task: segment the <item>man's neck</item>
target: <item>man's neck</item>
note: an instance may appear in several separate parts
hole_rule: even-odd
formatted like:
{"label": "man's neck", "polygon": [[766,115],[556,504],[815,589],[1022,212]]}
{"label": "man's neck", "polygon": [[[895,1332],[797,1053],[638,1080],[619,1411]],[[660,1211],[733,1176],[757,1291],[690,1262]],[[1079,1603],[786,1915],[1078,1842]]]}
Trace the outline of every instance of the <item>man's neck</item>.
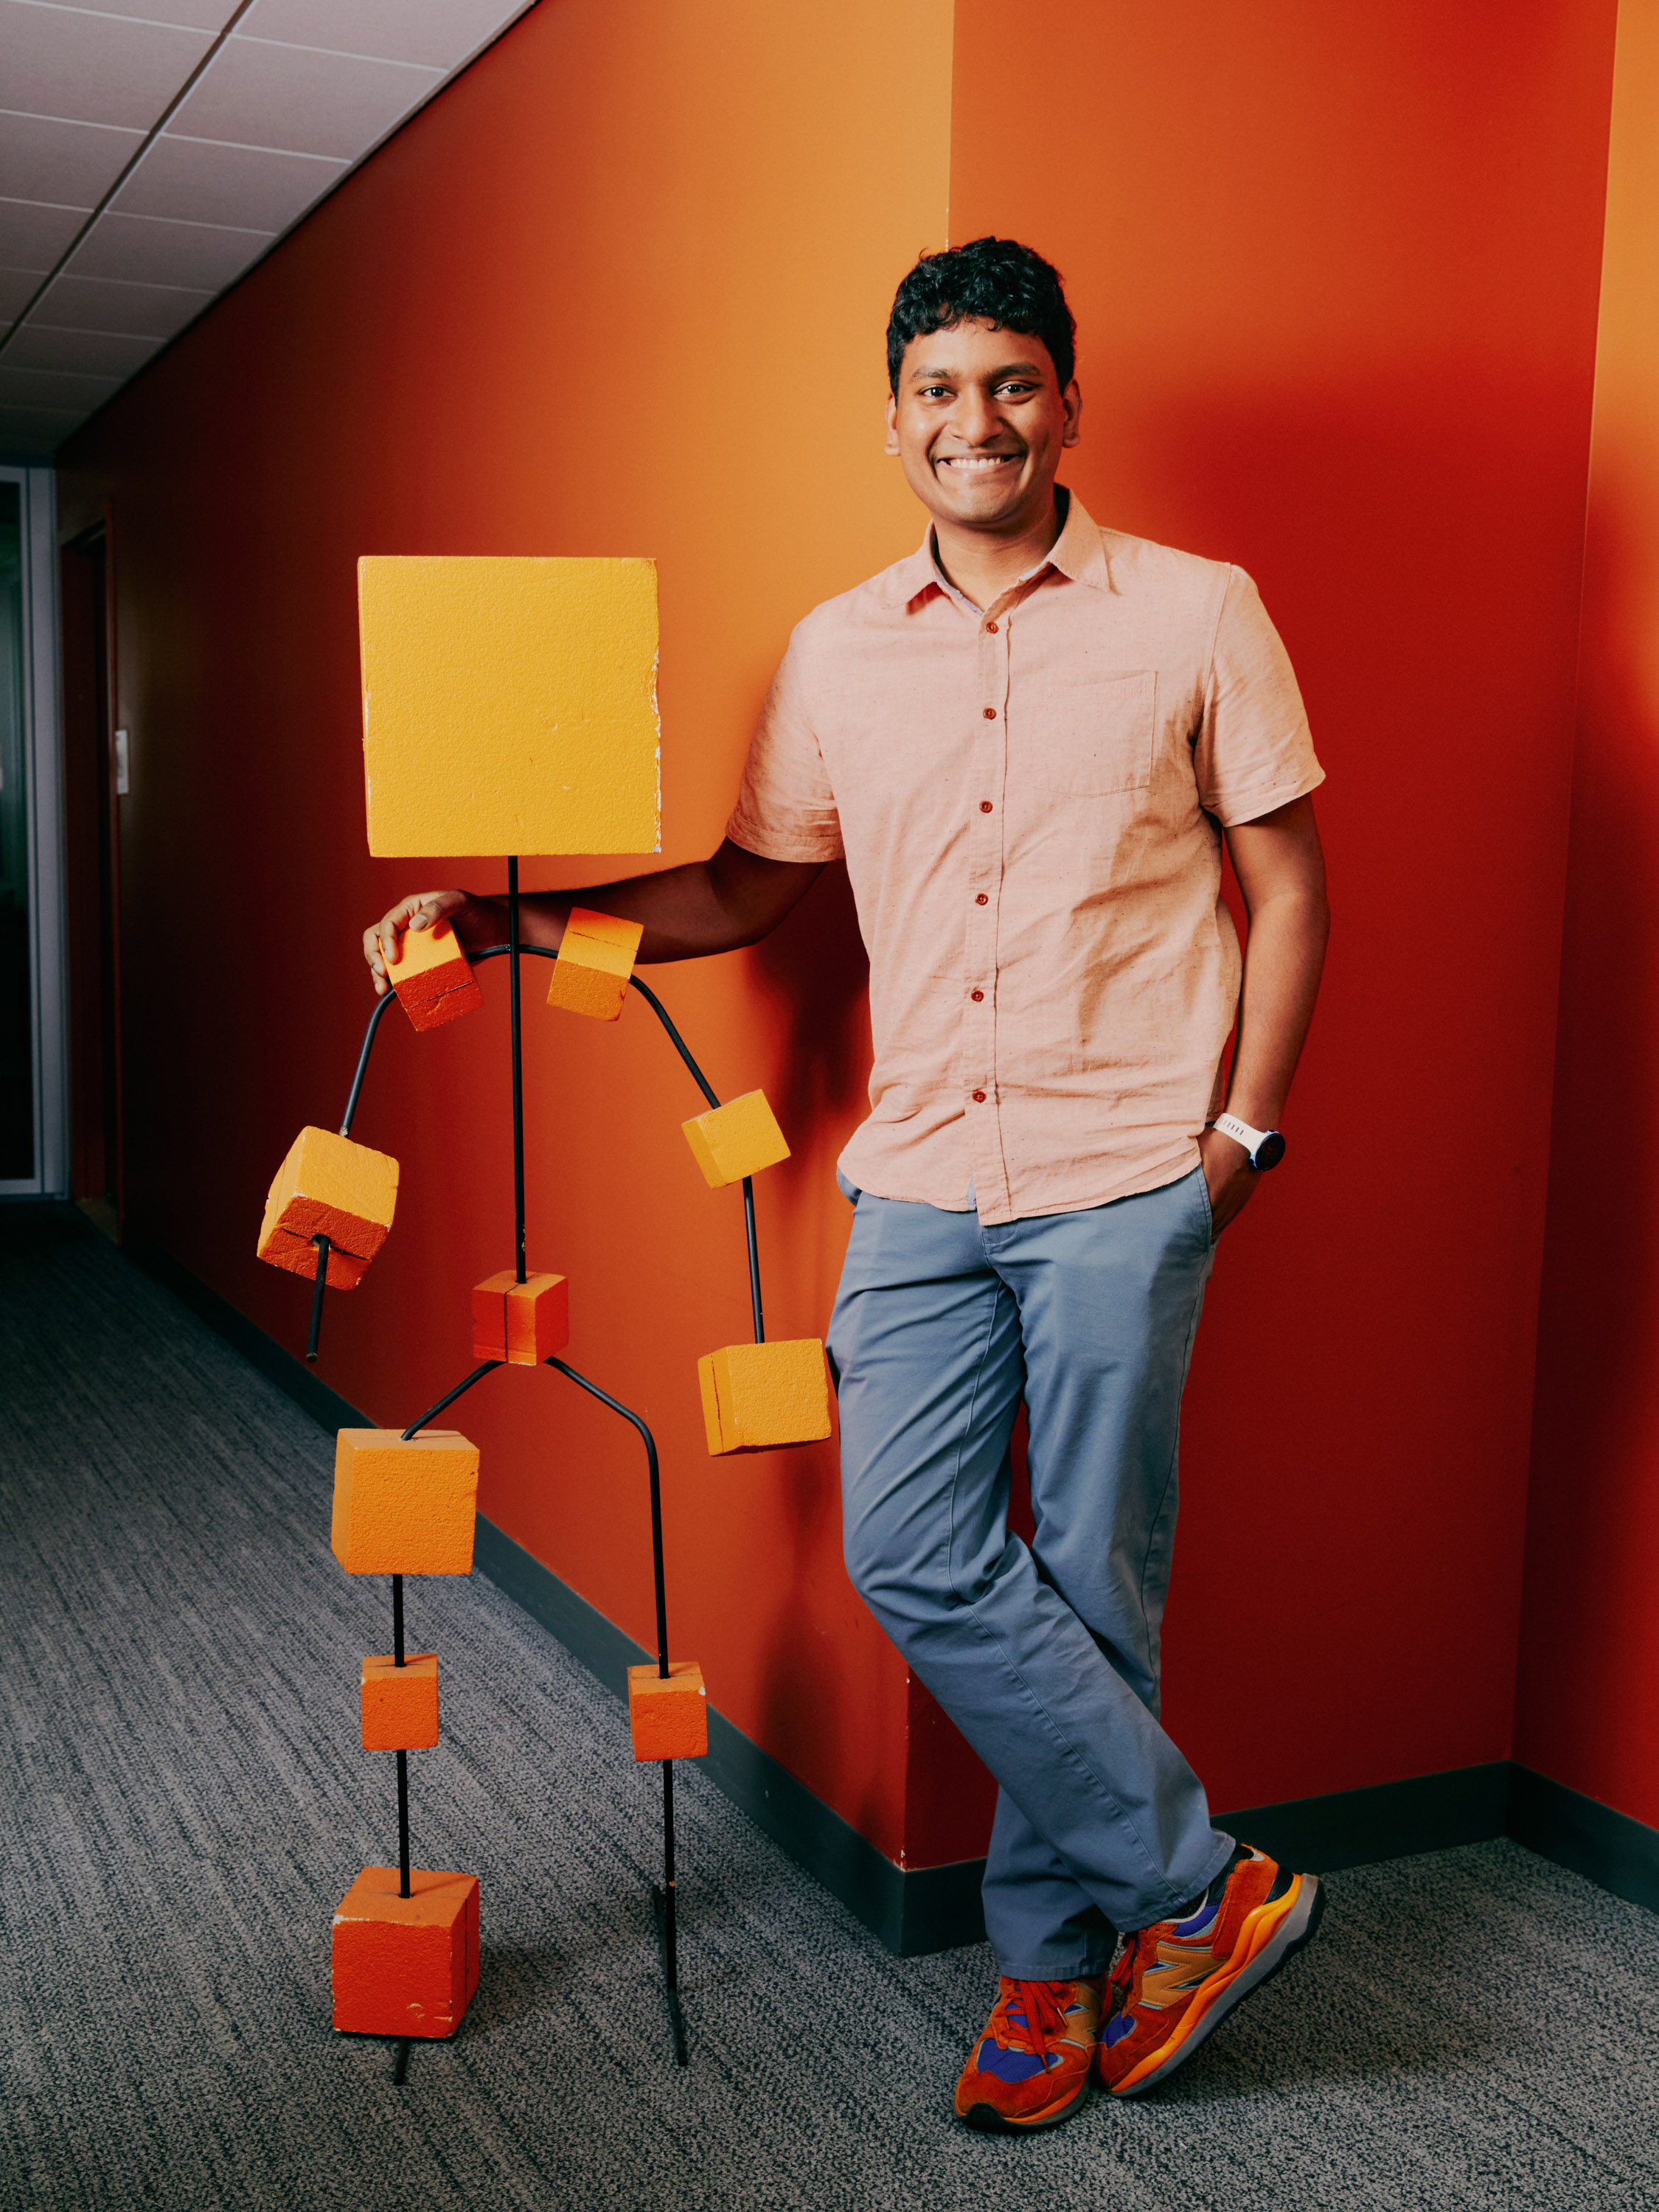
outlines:
{"label": "man's neck", "polygon": [[1037,520],[1007,536],[970,530],[939,518],[933,526],[935,557],[947,579],[975,606],[986,610],[1047,557],[1060,538],[1063,524],[1060,501],[1051,495],[1048,508]]}

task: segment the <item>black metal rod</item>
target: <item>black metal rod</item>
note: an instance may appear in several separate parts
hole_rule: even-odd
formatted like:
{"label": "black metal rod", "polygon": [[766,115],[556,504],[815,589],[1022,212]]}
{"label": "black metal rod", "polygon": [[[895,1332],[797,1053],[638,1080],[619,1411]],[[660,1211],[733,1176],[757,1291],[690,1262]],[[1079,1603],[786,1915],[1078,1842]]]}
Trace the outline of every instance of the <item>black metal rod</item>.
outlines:
{"label": "black metal rod", "polygon": [[556,1356],[545,1362],[632,1425],[644,1441],[648,1467],[659,1678],[666,1679],[669,1674],[667,1621],[659,1460],[653,1436],[643,1419]]}
{"label": "black metal rod", "polygon": [[402,1441],[412,1440],[421,1429],[428,1425],[453,1402],[490,1371],[506,1363],[491,1359],[484,1362],[402,1432]]}
{"label": "black metal rod", "polygon": [[742,1184],[744,1209],[746,1240],[754,1334],[757,1344],[764,1342],[764,1331],[752,1177],[745,1176]]}
{"label": "black metal rod", "polygon": [[526,1218],[521,1033],[519,863],[515,855],[507,859],[512,1089],[514,1146],[516,1271],[519,1284],[526,1282]]}
{"label": "black metal rod", "polygon": [[408,1753],[400,1748],[397,1753],[399,1840],[400,1897],[407,1899],[411,1895],[408,1789]]}
{"label": "black metal rod", "polygon": [[314,1364],[318,1356],[325,1286],[328,1255],[331,1248],[331,1242],[325,1233],[319,1232],[311,1240],[318,1251],[310,1322],[306,1355],[307,1363]]}
{"label": "black metal rod", "polygon": [[343,1137],[349,1137],[352,1122],[357,1108],[371,1051],[380,1022],[394,1002],[394,994],[389,987],[385,995],[378,1000],[368,1018],[356,1068],[339,1132]]}
{"label": "black metal rod", "polygon": [[629,977],[630,987],[639,992],[656,1014],[677,1051],[690,1073],[711,1108],[718,1108],[720,1103],[662,1004],[653,991],[635,974]]}
{"label": "black metal rod", "polygon": [[394,1652],[393,1658],[394,1666],[400,1668],[405,1665],[405,1653],[403,1577],[400,1572],[391,1577]]}
{"label": "black metal rod", "polygon": [[394,2085],[402,2086],[405,2083],[411,2043],[411,2039],[403,2038],[397,2040],[393,2070],[392,2078]]}

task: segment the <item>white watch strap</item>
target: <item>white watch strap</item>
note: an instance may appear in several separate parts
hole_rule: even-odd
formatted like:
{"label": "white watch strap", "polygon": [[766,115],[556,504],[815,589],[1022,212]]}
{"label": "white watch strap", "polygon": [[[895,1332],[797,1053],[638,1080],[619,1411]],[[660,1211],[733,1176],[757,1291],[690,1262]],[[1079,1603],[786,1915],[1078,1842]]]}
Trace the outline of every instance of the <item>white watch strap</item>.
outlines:
{"label": "white watch strap", "polygon": [[1213,1126],[1241,1145],[1253,1158],[1269,1132],[1255,1129],[1238,1117],[1229,1113],[1223,1113],[1216,1117]]}

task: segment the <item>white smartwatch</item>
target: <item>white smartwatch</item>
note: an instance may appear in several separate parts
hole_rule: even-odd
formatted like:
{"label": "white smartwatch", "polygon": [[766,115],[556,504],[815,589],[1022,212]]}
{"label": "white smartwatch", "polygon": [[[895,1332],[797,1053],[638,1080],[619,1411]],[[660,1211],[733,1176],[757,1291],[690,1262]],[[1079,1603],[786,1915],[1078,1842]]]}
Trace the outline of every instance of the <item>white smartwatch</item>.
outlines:
{"label": "white smartwatch", "polygon": [[1279,1130],[1258,1130],[1231,1113],[1222,1113],[1210,1125],[1220,1130],[1247,1151],[1251,1168],[1264,1172],[1278,1165],[1283,1159],[1285,1150],[1285,1139]]}

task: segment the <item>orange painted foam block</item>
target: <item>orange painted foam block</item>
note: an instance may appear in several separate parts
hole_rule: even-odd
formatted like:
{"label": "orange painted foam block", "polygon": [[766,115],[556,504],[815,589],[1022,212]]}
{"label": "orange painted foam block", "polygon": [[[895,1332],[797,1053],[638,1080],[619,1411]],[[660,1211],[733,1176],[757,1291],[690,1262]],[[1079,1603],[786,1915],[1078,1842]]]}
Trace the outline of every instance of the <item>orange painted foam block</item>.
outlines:
{"label": "orange painted foam block", "polygon": [[711,1188],[734,1183],[789,1157],[789,1148],[763,1091],[756,1090],[684,1122],[682,1127],[695,1158]]}
{"label": "orange painted foam block", "polygon": [[659,850],[659,734],[655,691],[658,626],[655,562],[645,558],[367,556],[358,563],[368,843],[371,854],[396,856],[646,853]]}
{"label": "orange painted foam block", "polygon": [[399,958],[388,968],[388,978],[416,1029],[424,1030],[441,1025],[483,1005],[483,994],[458,939],[447,921],[440,921],[426,929],[404,929],[399,939]]}
{"label": "orange painted foam block", "polygon": [[568,1279],[559,1274],[531,1273],[520,1285],[514,1269],[499,1272],[474,1287],[471,1296],[474,1358],[503,1360],[512,1364],[538,1364],[569,1342]]}
{"label": "orange painted foam block", "polygon": [[398,1869],[369,1866],[359,1873],[334,1917],[331,1943],[332,2022],[337,2030],[385,2036],[441,2039],[453,2034],[478,1984],[479,1885],[475,1876],[411,1869],[410,1898],[400,1898]]}
{"label": "orange painted foam block", "polygon": [[643,931],[641,925],[580,908],[572,909],[552,970],[547,1004],[611,1022],[619,1018]]}
{"label": "orange painted foam block", "polygon": [[478,1449],[457,1431],[427,1428],[408,1442],[390,1430],[342,1429],[337,1437],[331,1546],[343,1568],[351,1573],[467,1574],[471,1569],[479,1459]]}
{"label": "orange painted foam block", "polygon": [[436,1655],[409,1656],[400,1668],[392,1655],[367,1656],[362,1660],[360,1687],[362,1739],[365,1750],[407,1750],[435,1747],[439,1740],[439,1682]]}
{"label": "orange painted foam block", "polygon": [[698,1367],[708,1450],[712,1455],[767,1449],[828,1438],[830,1425],[823,1346],[819,1340],[798,1340],[731,1346],[700,1358]]}
{"label": "orange painted foam block", "polygon": [[326,1280],[331,1287],[354,1288],[384,1241],[392,1222],[398,1182],[398,1164],[393,1158],[318,1127],[302,1128],[270,1185],[256,1249],[258,1257],[297,1273],[314,1277],[318,1251],[309,1240],[319,1232],[331,1237]]}
{"label": "orange painted foam block", "polygon": [[628,1670],[629,1711],[634,1754],[636,1761],[673,1759],[706,1756],[708,1749],[707,1693],[700,1666],[696,1661],[671,1661],[668,1678],[662,1679],[655,1664],[630,1667]]}

